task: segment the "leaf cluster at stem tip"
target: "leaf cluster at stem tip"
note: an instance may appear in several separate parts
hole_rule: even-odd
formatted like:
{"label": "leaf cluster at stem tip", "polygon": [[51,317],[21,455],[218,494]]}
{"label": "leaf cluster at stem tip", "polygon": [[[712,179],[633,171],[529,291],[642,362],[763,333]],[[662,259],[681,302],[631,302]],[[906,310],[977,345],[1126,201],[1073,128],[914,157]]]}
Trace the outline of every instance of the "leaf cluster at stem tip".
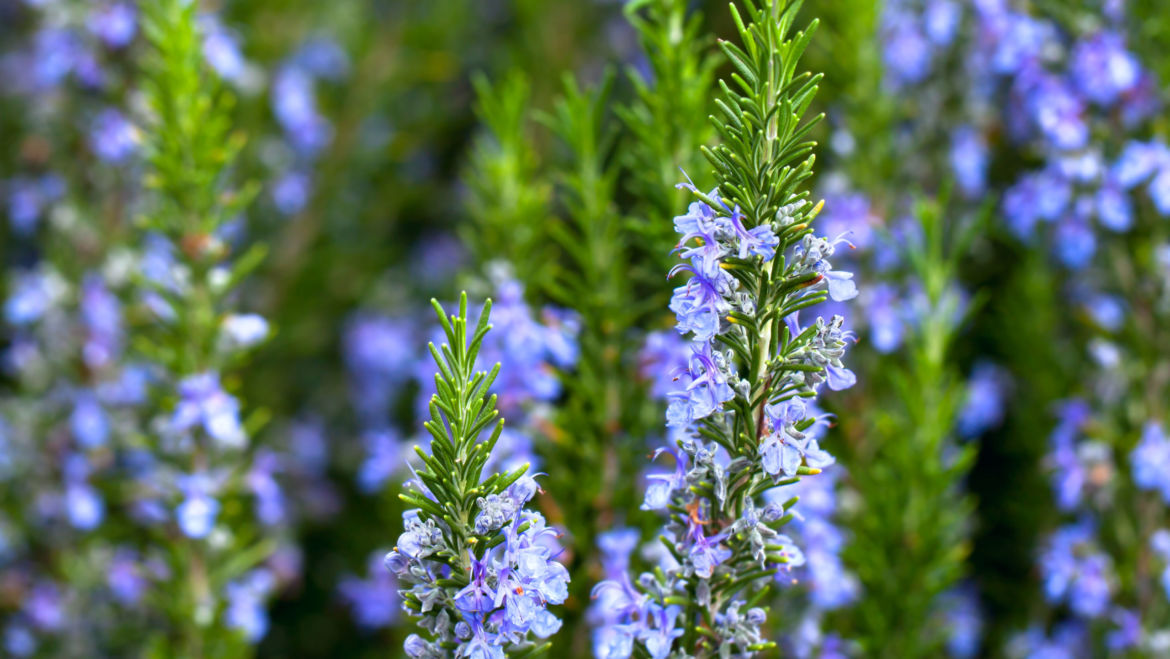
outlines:
{"label": "leaf cluster at stem tip", "polygon": [[[418,508],[421,519],[433,518],[443,526],[460,553],[445,558],[461,562],[466,560],[464,549],[473,549],[479,557],[490,548],[487,536],[477,536],[472,529],[479,498],[504,491],[528,470],[527,463],[510,472],[494,474],[483,480],[483,468],[503,430],[504,422],[496,408],[497,397],[489,391],[501,368],[498,363],[485,372],[475,370],[476,359],[490,325],[491,299],[486,301],[472,332],[468,335],[467,294],[461,293],[458,314],[448,316],[438,301],[431,300],[446,337],[446,343],[438,348],[431,342],[429,349],[438,369],[435,379],[437,393],[429,401],[430,419],[423,424],[432,436],[430,455],[416,445],[415,451],[424,465],[415,471],[417,481],[410,484],[412,490],[399,495],[403,501]],[[477,439],[490,427],[490,434],[483,442]]]}

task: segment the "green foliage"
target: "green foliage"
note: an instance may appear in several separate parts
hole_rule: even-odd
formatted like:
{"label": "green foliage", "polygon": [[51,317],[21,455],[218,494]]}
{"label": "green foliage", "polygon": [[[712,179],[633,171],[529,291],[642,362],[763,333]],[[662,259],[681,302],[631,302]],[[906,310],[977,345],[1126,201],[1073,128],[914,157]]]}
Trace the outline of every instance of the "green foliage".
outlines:
{"label": "green foliage", "polygon": [[153,50],[145,64],[143,88],[151,121],[144,146],[148,168],[146,184],[154,193],[140,228],[157,231],[171,240],[190,277],[174,290],[143,280],[140,285],[152,287],[170,303],[179,317],[174,323],[154,325],[151,340],[139,340],[138,349],[180,376],[214,368],[216,336],[226,295],[261,263],[265,249],[258,245],[239,257],[223,277],[212,283],[211,271],[228,257],[228,248],[216,235],[216,231],[243,210],[255,193],[254,185],[238,191],[228,182],[230,169],[245,139],[232,131],[231,103],[203,58],[194,3],[167,0],[149,5],[144,17],[144,30]]}
{"label": "green foliage", "polygon": [[963,311],[954,280],[959,256],[967,251],[979,223],[948,222],[945,196],[938,200],[920,200],[915,211],[922,233],[922,243],[908,246],[906,253],[915,281],[921,283],[924,301],[919,320],[907,340],[905,354],[875,368],[872,376],[882,380],[875,390],[886,392],[871,409],[870,427],[850,463],[865,466],[851,471],[851,482],[861,494],[861,503],[848,522],[854,536],[844,555],[861,583],[862,597],[854,609],[841,615],[848,619],[843,635],[858,640],[869,657],[934,657],[943,651],[946,627],[939,617],[939,596],[956,584],[965,571],[964,562],[970,550],[968,521],[975,502],[960,488],[976,456],[976,444],[955,444],[954,429],[965,390],[951,356]]}
{"label": "green foliage", "polygon": [[733,17],[743,44],[742,48],[721,39],[718,44],[734,67],[730,82],[720,80],[723,98],[715,102],[720,110],[713,123],[722,140],[718,147],[702,149],[715,169],[721,193],[729,202],[740,207],[754,226],[771,219],[781,207],[803,198],[808,194],[797,190],[798,186],[812,175],[814,142],[805,139],[822,114],[806,120],[804,116],[817,91],[822,75],[796,74],[797,61],[809,43],[818,23],[815,19],[806,31],[786,39],[801,3],[766,3],[762,9],[749,2],[746,6],[750,23],[746,25],[735,6],[731,5]]}
{"label": "green foliage", "polygon": [[486,129],[475,142],[465,177],[472,194],[467,208],[473,222],[462,226],[463,242],[474,251],[478,261],[484,263],[508,255],[516,256],[511,262],[518,280],[525,282],[539,282],[545,279],[551,256],[547,239],[552,188],[540,173],[540,157],[531,139],[529,84],[521,74],[514,72],[494,87],[481,75],[474,79],[477,96],[477,114]]}
{"label": "green foliage", "polygon": [[[455,552],[442,551],[431,557],[452,566],[451,578],[464,586],[470,567],[468,549],[481,558],[487,548],[489,536],[473,533],[474,519],[478,512],[477,499],[488,495],[501,493],[527,471],[527,465],[505,474],[494,474],[483,481],[483,469],[504,427],[504,421],[496,408],[496,396],[488,393],[499,371],[499,363],[484,373],[475,371],[476,356],[488,331],[491,301],[487,300],[472,331],[468,333],[467,294],[462,293],[457,314],[448,317],[437,301],[431,300],[448,342],[439,349],[429,343],[429,349],[439,370],[435,377],[437,392],[429,403],[430,419],[423,425],[432,436],[430,455],[416,445],[415,452],[425,466],[415,471],[418,481],[434,495],[434,500],[412,483],[407,486],[414,490],[399,495],[404,502],[420,509],[419,516],[424,521],[433,517],[449,531]],[[491,429],[487,438],[480,441],[484,431]],[[421,606],[415,595],[407,599]]]}
{"label": "green foliage", "polygon": [[615,108],[626,130],[618,155],[626,173],[623,177],[624,186],[633,200],[630,211],[629,230],[640,238],[633,246],[645,249],[645,256],[632,259],[632,266],[644,265],[638,276],[645,280],[658,281],[662,272],[673,265],[674,259],[665,246],[678,239],[670,223],[663,220],[676,214],[690,196],[675,187],[684,171],[695,177],[700,188],[706,190],[699,147],[711,143],[714,131],[708,117],[712,109],[714,77],[718,61],[711,47],[711,39],[703,28],[703,15],[698,12],[688,13],[686,0],[639,0],[625,4],[625,16],[636,31],[646,62],[646,72],[630,65],[626,76],[633,88],[633,98]]}
{"label": "green foliage", "polygon": [[143,28],[153,50],[146,62],[143,89],[152,120],[147,132],[146,157],[151,171],[147,184],[158,191],[157,206],[146,224],[151,228],[179,236],[206,236],[229,219],[247,203],[249,196],[228,194],[224,177],[243,144],[243,137],[232,132],[231,102],[204,61],[196,19],[197,3],[163,0],[146,6]]}

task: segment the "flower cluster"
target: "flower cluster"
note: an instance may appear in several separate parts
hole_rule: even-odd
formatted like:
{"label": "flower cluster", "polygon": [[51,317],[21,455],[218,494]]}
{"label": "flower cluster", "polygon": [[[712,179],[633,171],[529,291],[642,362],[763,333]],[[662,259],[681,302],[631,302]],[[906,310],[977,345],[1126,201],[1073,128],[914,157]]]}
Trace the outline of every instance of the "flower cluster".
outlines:
{"label": "flower cluster", "polygon": [[[670,455],[674,471],[649,475],[643,509],[664,511],[669,516],[660,539],[664,546],[656,571],[642,573],[634,583],[624,570],[597,584],[593,594],[607,609],[595,634],[602,642],[597,656],[628,657],[636,651],[659,659],[679,652],[691,656],[747,656],[775,646],[762,629],[768,609],[760,604],[774,575],[803,564],[805,558],[792,539],[778,532],[795,501],[765,501],[764,494],[778,485],[795,483],[798,475],[814,475],[833,462],[812,431],[819,419],[811,402],[824,384],[837,391],[857,381],[841,360],[851,337],[839,316],[802,326],[797,313],[829,298],[842,301],[858,295],[850,273],[833,269],[830,259],[843,240],[817,237],[809,225],[821,208],[808,203],[792,184],[780,185],[773,197],[744,196],[739,181],[758,174],[727,146],[708,154],[724,184],[705,194],[689,183],[680,185],[696,196],[687,213],[673,219],[680,239],[675,251],[687,261],[673,268],[670,276],[689,275],[670,298],[678,332],[689,341],[688,352],[676,371],[649,376],[663,385],[671,378],[665,422],[674,435],[673,445],[656,450],[654,457]],[[767,90],[784,88],[784,80],[760,81],[792,66],[771,61],[780,54],[760,51],[757,38],[783,42],[785,29],[774,17],[780,6],[748,4],[752,26],[741,31],[747,52],[725,44],[725,52]],[[668,369],[679,353],[669,340],[655,339],[643,354],[643,368]],[[779,158],[765,144],[768,137],[743,123],[728,129],[751,149]],[[782,100],[744,88],[748,96],[729,94],[732,105],[767,107]]]}
{"label": "flower cluster", "polygon": [[[1002,213],[1014,233],[1028,239],[1039,222],[1055,224],[1052,246],[1058,259],[1070,268],[1087,267],[1100,242],[1092,227],[1095,222],[1109,234],[1129,231],[1134,222],[1135,188],[1145,186],[1152,202],[1163,215],[1170,212],[1170,177],[1163,175],[1166,147],[1159,142],[1111,143],[1101,137],[1119,133],[1103,128],[1119,123],[1131,132],[1144,124],[1158,109],[1157,84],[1126,44],[1124,8],[1119,4],[1088,22],[1080,34],[1071,34],[1051,19],[1035,17],[1003,0],[976,3],[965,11],[949,0],[930,0],[924,3],[898,2],[884,12],[889,38],[884,40],[885,60],[894,65],[890,75],[905,85],[924,85],[932,69],[944,68],[949,47],[961,44],[956,54],[975,81],[958,92],[967,120],[952,128],[949,162],[961,192],[973,198],[985,190],[991,137],[1001,127],[1015,147],[1037,153],[1044,163],[1039,170],[1025,171],[1004,195]],[[964,28],[966,39],[954,38]]]}
{"label": "flower cluster", "polygon": [[[743,599],[720,599],[711,593],[719,585],[732,584],[754,569],[769,575],[804,564],[804,556],[791,539],[776,531],[788,508],[778,501],[757,504],[756,496],[744,494],[736,517],[724,517],[732,506],[732,485],[749,477],[763,493],[769,483],[789,482],[799,474],[814,474],[833,463],[832,457],[820,448],[813,429],[819,417],[807,402],[825,382],[832,389],[848,388],[856,379],[841,361],[849,336],[838,317],[802,329],[794,312],[784,317],[788,343],[778,357],[800,367],[787,372],[777,368],[771,391],[784,393],[762,406],[760,437],[754,451],[731,458],[726,442],[707,442],[695,432],[699,426],[718,428],[738,411],[727,403],[744,399],[752,383],[739,374],[733,351],[715,337],[747,338],[738,319],[755,317],[759,300],[722,266],[726,257],[761,269],[776,256],[777,232],[793,227],[804,204],[798,202],[779,209],[774,220],[746,230],[742,214],[723,203],[714,208],[702,200],[692,203],[688,213],[675,219],[683,255],[691,260],[673,271],[691,273],[687,283],[677,288],[671,302],[679,332],[690,337],[689,357],[674,377],[678,388],[668,394],[667,426],[682,432],[676,448],[657,450],[656,455],[670,453],[676,463],[674,473],[650,475],[643,508],[676,510],[666,528],[672,559],[665,568],[665,583],[648,572],[639,579],[640,594],[625,575],[599,583],[594,592],[607,611],[620,613],[597,633],[605,640],[605,657],[630,656],[636,640],[654,657],[665,657],[684,633],[682,607],[667,603],[674,593],[696,593],[697,603],[713,610],[712,638],[729,651],[748,652],[766,647],[759,628],[766,616],[763,608],[746,606]],[[808,300],[831,298],[843,300],[857,295],[850,274],[833,270],[828,260],[839,242],[806,234],[793,245],[784,280],[801,282]],[[716,200],[718,190],[702,197]]]}
{"label": "flower cluster", "polygon": [[[417,617],[427,636],[413,634],[405,640],[405,652],[412,657],[443,657],[451,647],[459,657],[504,657],[506,652],[535,648],[534,638],[547,639],[560,628],[561,622],[547,607],[563,603],[568,595],[569,573],[556,559],[560,551],[556,531],[547,526],[543,517],[526,506],[540,489],[533,476],[527,474],[528,465],[481,479],[503,429],[503,420],[494,423],[496,396],[487,394],[500,369],[498,364],[487,373],[474,371],[476,360],[489,326],[490,300],[485,306],[469,338],[466,297],[464,293],[458,315],[447,318],[435,302],[447,341],[441,350],[429,345],[440,372],[436,377],[437,391],[431,398],[431,420],[425,425],[434,437],[429,455],[416,448],[423,462],[401,499],[418,507],[404,513],[404,531],[384,561],[400,587],[404,610]],[[490,437],[479,437],[491,425]]]}

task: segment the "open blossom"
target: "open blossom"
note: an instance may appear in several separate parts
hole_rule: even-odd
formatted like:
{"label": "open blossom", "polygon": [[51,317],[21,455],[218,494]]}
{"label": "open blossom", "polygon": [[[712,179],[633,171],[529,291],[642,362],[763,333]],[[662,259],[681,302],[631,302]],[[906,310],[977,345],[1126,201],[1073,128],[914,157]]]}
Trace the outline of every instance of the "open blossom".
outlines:
{"label": "open blossom", "polygon": [[212,438],[229,448],[240,448],[246,443],[246,436],[239,417],[239,404],[236,398],[225,392],[221,387],[218,375],[210,372],[191,376],[183,380],[179,385],[180,399],[171,418],[171,429],[176,432],[186,432],[195,427],[200,427]]}

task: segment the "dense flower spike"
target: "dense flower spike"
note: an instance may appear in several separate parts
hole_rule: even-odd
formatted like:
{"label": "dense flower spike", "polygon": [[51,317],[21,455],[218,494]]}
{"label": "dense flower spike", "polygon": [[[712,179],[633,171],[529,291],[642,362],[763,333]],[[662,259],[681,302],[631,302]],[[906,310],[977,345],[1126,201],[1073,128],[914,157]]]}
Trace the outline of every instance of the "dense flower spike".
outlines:
{"label": "dense flower spike", "polygon": [[439,371],[435,378],[437,390],[430,403],[431,420],[424,424],[433,437],[430,455],[415,447],[422,463],[401,499],[416,507],[403,514],[404,528],[395,548],[385,557],[386,567],[396,576],[406,613],[417,617],[426,634],[407,637],[404,647],[409,657],[445,657],[451,648],[460,657],[504,657],[506,652],[538,649],[537,639],[548,639],[562,623],[547,607],[563,603],[568,595],[569,571],[555,559],[559,553],[558,532],[546,526],[543,516],[525,507],[540,489],[526,464],[511,471],[482,476],[505,425],[495,408],[497,397],[489,392],[501,368],[498,363],[487,372],[475,372],[476,359],[489,329],[490,300],[486,303],[470,336],[466,294],[462,295],[458,315],[447,316],[437,301],[433,303],[444,330],[446,345],[429,347]]}
{"label": "dense flower spike", "polygon": [[[811,174],[811,144],[797,143],[809,126],[797,122],[816,89],[817,77],[794,75],[795,63],[810,34],[786,37],[798,4],[748,2],[749,25],[732,9],[744,46],[720,45],[745,78],[735,77],[743,92],[728,92],[727,104],[760,114],[742,119],[730,112],[723,127],[730,142],[707,153],[721,184],[707,194],[683,183],[697,198],[673,223],[680,238],[675,251],[688,262],[674,267],[671,277],[687,275],[670,300],[678,332],[691,342],[685,362],[671,373],[649,375],[669,390],[667,425],[675,433],[675,446],[655,452],[672,456],[674,472],[650,474],[643,509],[667,510],[669,517],[661,539],[668,552],[657,571],[641,574],[635,587],[626,573],[616,569],[593,590],[607,612],[599,623],[597,657],[629,657],[638,648],[650,656],[748,656],[777,645],[762,632],[768,609],[760,604],[772,575],[804,563],[803,553],[777,529],[791,518],[792,501],[765,503],[763,495],[777,485],[793,483],[798,475],[815,475],[834,462],[811,431],[818,419],[810,404],[825,383],[834,391],[851,386],[857,378],[840,361],[851,337],[838,318],[817,318],[808,328],[801,328],[797,313],[829,298],[842,302],[858,295],[850,273],[835,271],[828,260],[845,240],[817,237],[809,225],[821,208],[806,202],[798,184]],[[676,349],[660,337],[646,354],[644,368],[671,370]],[[776,181],[772,159],[798,163],[791,178]],[[775,111],[792,103],[793,120],[780,125]]]}

